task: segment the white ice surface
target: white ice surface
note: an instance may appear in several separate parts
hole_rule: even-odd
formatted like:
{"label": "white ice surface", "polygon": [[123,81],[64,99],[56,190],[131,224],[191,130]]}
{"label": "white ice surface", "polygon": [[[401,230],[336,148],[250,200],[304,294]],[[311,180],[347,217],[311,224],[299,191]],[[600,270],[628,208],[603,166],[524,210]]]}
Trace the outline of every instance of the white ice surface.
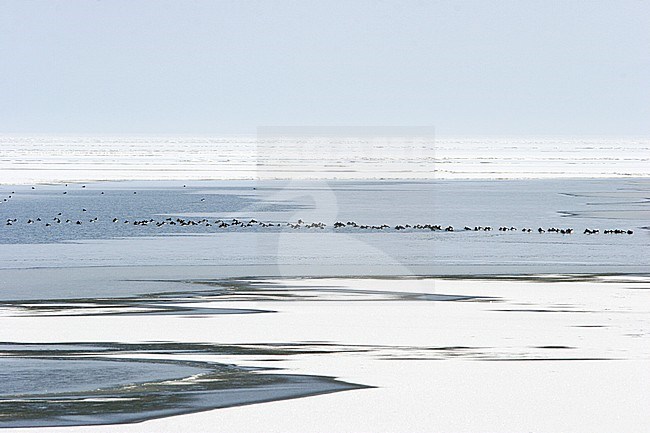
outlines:
{"label": "white ice surface", "polygon": [[[583,432],[646,431],[649,427],[650,371],[647,367],[650,355],[649,280],[619,278],[580,282],[426,279],[422,280],[330,279],[288,280],[286,290],[324,286],[398,292],[419,292],[489,296],[501,298],[494,302],[349,301],[211,302],[209,306],[274,309],[279,313],[238,316],[215,316],[207,318],[131,317],[72,317],[67,319],[0,317],[0,340],[29,342],[88,341],[198,341],[231,344],[328,342],[344,346],[367,345],[373,349],[368,352],[274,356],[214,356],[209,359],[243,365],[277,367],[282,372],[327,375],[376,388],[212,411],[155,420],[133,425],[45,429],[49,432],[93,432],[321,432],[344,431],[379,432],[432,431],[484,432],[488,431]],[[431,348],[466,346],[454,353]]]}

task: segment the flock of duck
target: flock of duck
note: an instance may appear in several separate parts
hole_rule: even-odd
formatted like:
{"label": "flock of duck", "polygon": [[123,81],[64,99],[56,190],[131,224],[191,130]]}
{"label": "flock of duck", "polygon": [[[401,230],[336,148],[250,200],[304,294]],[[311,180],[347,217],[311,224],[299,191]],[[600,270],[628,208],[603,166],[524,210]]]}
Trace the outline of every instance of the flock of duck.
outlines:
{"label": "flock of duck", "polygon": [[[156,227],[171,226],[187,227],[191,226],[214,227],[221,229],[234,228],[278,228],[301,229],[325,229],[327,224],[320,222],[307,223],[301,219],[296,222],[283,222],[259,221],[255,219],[241,220],[236,218],[223,220],[193,219],[176,218],[168,217],[162,220],[151,219],[140,219],[130,220],[115,217],[109,220],[113,224],[118,224],[136,226],[152,226]],[[393,226],[387,224],[377,225],[371,225],[359,224],[353,221],[342,222],[338,221],[332,225],[335,230],[347,229],[352,230],[364,230],[379,231],[383,230],[404,231],[413,231],[420,230],[453,232],[457,230],[451,225],[418,224],[400,224]],[[17,218],[6,219],[4,226],[11,226],[22,223],[29,225],[41,224],[47,227],[63,224],[79,225],[99,223],[99,216],[88,219],[77,219],[63,218],[61,212],[56,216],[46,221],[41,218],[28,219],[21,221]],[[539,227],[535,230],[528,227],[519,228],[512,226],[500,226],[497,231],[504,232],[517,231],[528,233],[535,231],[539,233],[556,233],[564,235],[570,235],[574,233],[574,228],[558,228],[554,227],[546,228]],[[465,226],[462,231],[489,232],[494,229],[490,226]],[[624,229],[607,229],[602,231],[603,234],[623,234],[632,235],[634,230]],[[586,228],[582,234],[591,235],[601,233],[600,229]],[[88,212],[85,208],[81,212]]]}
{"label": "flock of duck", "polygon": [[[263,228],[317,229],[322,230],[326,228],[327,224],[320,222],[307,223],[300,219],[296,222],[266,222],[253,219],[246,221],[235,218],[226,220],[219,219],[211,220],[204,218],[198,220],[168,217],[163,220],[148,219],[134,220],[122,219],[115,217],[109,220],[113,224],[120,224],[136,226],[153,226],[157,227],[170,226],[176,226],[185,227],[192,226],[215,227],[220,229],[235,228]],[[337,220],[333,225],[333,229],[364,230],[379,231],[383,230],[404,231],[411,231],[422,230],[452,232],[456,231],[454,227],[450,225],[445,226],[434,224],[400,224],[393,226],[387,224],[377,225],[359,224],[353,221],[342,222]],[[7,218],[3,226],[12,226],[23,222],[28,225],[40,224],[46,227],[52,227],[62,224],[78,225],[100,223],[99,216],[88,219],[76,219],[64,218],[61,211],[55,217],[45,220],[41,218],[30,218],[20,222],[18,218]],[[545,228],[539,227],[535,230],[529,227],[500,226],[497,231],[504,232],[517,231],[528,233],[535,231],[539,233],[556,233],[564,235],[570,235],[574,233],[574,228],[561,228],[553,227]],[[605,234],[623,234],[632,235],[634,230],[626,229],[605,229],[601,233],[600,229],[586,228],[582,233],[586,235]],[[494,229],[490,226],[464,226],[462,231],[489,232]],[[16,192],[12,191],[1,203],[11,200]],[[83,208],[81,212],[86,213],[87,209]],[[67,190],[62,193],[67,195]],[[85,188],[84,184],[81,188]],[[32,186],[32,190],[36,188]]]}

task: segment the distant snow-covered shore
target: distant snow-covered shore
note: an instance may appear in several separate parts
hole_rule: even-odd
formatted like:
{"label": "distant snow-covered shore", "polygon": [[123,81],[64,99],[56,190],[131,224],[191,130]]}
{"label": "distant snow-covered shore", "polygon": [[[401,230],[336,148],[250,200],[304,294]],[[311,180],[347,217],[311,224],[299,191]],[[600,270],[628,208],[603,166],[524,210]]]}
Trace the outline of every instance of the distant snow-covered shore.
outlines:
{"label": "distant snow-covered shore", "polygon": [[266,137],[244,136],[219,138],[201,137],[92,137],[0,136],[0,184],[24,184],[111,180],[331,179],[496,179],[642,177],[650,175],[650,139],[568,139],[564,138],[440,139],[428,137]]}

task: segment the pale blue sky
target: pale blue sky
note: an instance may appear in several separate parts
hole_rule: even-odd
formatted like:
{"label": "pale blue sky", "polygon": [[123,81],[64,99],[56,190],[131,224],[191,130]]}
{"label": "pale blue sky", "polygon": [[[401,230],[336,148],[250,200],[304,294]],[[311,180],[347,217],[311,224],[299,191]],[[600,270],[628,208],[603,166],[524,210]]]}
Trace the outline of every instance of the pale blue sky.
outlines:
{"label": "pale blue sky", "polygon": [[0,0],[0,133],[179,133],[202,134],[254,133],[259,125],[433,125],[440,135],[650,135],[650,1],[373,1],[351,0],[303,1],[267,0],[261,1],[25,0]]}

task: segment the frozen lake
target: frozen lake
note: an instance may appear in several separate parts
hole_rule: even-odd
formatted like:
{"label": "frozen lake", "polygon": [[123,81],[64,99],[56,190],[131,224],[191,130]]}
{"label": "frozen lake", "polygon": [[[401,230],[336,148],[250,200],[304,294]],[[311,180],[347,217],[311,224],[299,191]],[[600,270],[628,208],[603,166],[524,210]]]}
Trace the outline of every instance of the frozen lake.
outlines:
{"label": "frozen lake", "polygon": [[298,153],[319,148],[313,143],[258,153],[255,141],[242,141],[223,154],[209,141],[126,141],[96,139],[15,141],[3,141],[0,162],[0,346],[0,426],[19,432],[29,425],[49,432],[304,431],[582,431],[645,430],[650,423],[647,414],[650,323],[647,312],[650,279],[650,186],[644,142],[573,142],[567,151],[559,142],[475,142],[473,159],[454,141],[404,145],[393,157],[371,143],[364,153],[328,154],[323,158],[301,159]]}

